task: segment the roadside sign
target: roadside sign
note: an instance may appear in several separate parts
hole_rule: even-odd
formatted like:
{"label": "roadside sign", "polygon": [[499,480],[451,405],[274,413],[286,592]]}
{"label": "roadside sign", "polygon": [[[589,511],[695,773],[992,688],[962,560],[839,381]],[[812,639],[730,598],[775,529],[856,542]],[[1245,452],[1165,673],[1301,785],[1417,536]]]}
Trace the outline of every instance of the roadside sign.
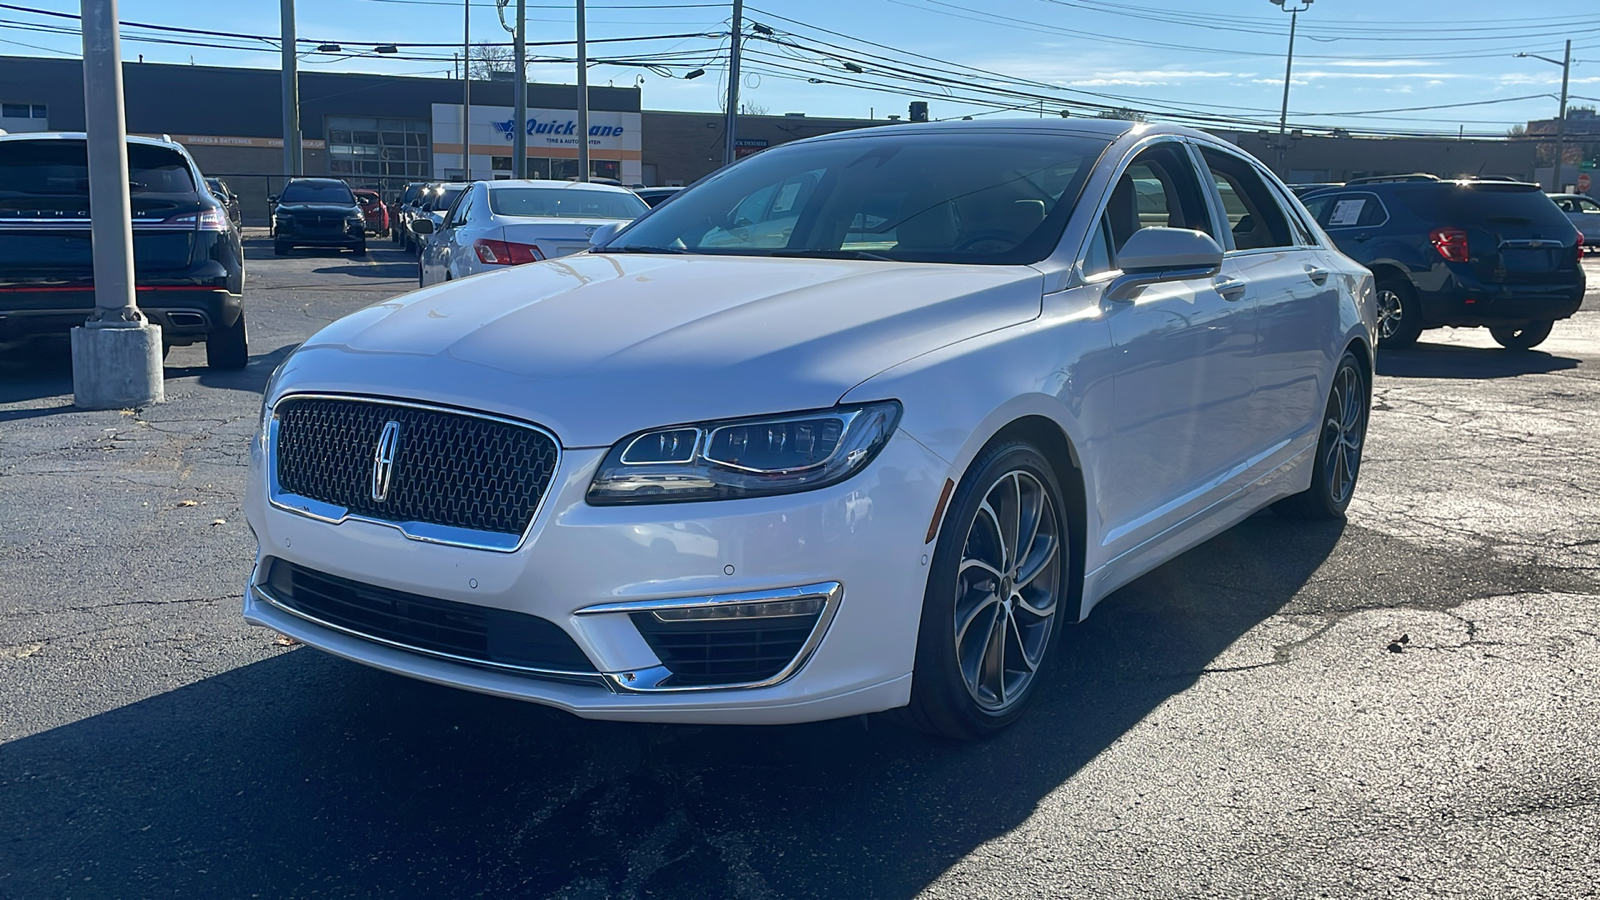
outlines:
{"label": "roadside sign", "polygon": [[1588,194],[1591,184],[1591,176],[1586,172],[1578,175],[1576,182],[1577,193]]}

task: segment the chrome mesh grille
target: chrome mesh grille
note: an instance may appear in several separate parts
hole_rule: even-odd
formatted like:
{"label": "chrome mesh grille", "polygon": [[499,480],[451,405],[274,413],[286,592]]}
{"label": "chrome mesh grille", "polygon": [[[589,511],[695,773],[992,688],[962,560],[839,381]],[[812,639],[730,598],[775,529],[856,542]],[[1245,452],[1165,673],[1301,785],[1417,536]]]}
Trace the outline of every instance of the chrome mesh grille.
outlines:
{"label": "chrome mesh grille", "polygon": [[[280,491],[344,508],[351,514],[398,523],[415,522],[519,536],[526,530],[553,475],[559,453],[554,439],[532,427],[461,413],[367,400],[292,396],[278,402],[274,465]],[[374,499],[375,452],[386,423],[400,423],[387,492],[382,500]]]}

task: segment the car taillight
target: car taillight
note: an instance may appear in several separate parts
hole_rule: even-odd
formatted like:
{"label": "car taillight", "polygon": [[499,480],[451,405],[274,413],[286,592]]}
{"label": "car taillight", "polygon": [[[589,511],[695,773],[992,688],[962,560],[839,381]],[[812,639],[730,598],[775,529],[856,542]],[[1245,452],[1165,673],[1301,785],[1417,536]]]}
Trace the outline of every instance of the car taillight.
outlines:
{"label": "car taillight", "polygon": [[193,213],[170,217],[162,223],[166,225],[194,226],[197,231],[215,231],[220,232],[228,230],[229,224],[226,215],[220,210],[208,209],[202,211],[197,214]]}
{"label": "car taillight", "polygon": [[1448,227],[1433,230],[1429,236],[1432,244],[1442,257],[1449,261],[1460,262],[1468,262],[1470,258],[1468,243],[1468,234],[1464,229]]}
{"label": "car taillight", "polygon": [[534,245],[488,239],[478,239],[473,243],[473,248],[482,263],[492,265],[517,265],[546,259],[541,251]]}
{"label": "car taillight", "polygon": [[1575,246],[1575,257],[1577,262],[1581,266],[1584,253],[1585,240],[1581,232],[1577,236],[1577,240]]}

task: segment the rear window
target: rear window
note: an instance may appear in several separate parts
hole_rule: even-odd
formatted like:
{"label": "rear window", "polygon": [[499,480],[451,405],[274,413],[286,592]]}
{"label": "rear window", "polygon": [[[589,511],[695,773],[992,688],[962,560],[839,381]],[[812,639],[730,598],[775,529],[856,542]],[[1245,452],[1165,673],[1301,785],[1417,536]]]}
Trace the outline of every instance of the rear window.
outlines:
{"label": "rear window", "polygon": [[1442,189],[1399,191],[1403,202],[1415,213],[1430,221],[1448,220],[1450,224],[1517,227],[1546,226],[1559,229],[1569,222],[1552,201],[1534,186],[1519,186],[1512,189],[1491,182],[1473,187],[1452,186]]}
{"label": "rear window", "polygon": [[643,214],[647,209],[646,204],[635,195],[609,191],[553,188],[499,188],[488,191],[491,210],[497,215],[531,217],[631,219]]}
{"label": "rear window", "polygon": [[[88,172],[85,141],[76,140],[0,141],[0,195],[69,196],[88,196]],[[129,143],[128,148],[130,194],[193,194],[197,189],[184,155],[166,147]]]}
{"label": "rear window", "polygon": [[313,203],[350,204],[354,202],[353,194],[346,184],[336,181],[296,181],[288,184],[280,198],[280,203]]}

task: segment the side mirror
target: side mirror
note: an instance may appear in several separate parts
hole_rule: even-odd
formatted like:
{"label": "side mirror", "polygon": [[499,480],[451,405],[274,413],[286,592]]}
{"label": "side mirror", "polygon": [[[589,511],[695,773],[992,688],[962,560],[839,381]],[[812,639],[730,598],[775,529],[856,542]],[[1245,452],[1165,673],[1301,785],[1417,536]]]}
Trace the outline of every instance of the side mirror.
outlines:
{"label": "side mirror", "polygon": [[279,195],[273,194],[267,197],[269,203],[276,203],[279,199]]}
{"label": "side mirror", "polygon": [[429,235],[434,233],[435,229],[434,223],[431,218],[425,217],[419,217],[412,222],[411,229],[416,235]]}
{"label": "side mirror", "polygon": [[598,227],[589,238],[590,247],[601,247],[608,243],[623,227],[621,223],[608,223]]}
{"label": "side mirror", "polygon": [[1136,231],[1116,255],[1122,274],[1114,278],[1106,288],[1105,297],[1112,300],[1128,300],[1141,288],[1158,283],[1213,276],[1219,271],[1223,260],[1223,250],[1210,236],[1195,230],[1162,227],[1147,227]]}

